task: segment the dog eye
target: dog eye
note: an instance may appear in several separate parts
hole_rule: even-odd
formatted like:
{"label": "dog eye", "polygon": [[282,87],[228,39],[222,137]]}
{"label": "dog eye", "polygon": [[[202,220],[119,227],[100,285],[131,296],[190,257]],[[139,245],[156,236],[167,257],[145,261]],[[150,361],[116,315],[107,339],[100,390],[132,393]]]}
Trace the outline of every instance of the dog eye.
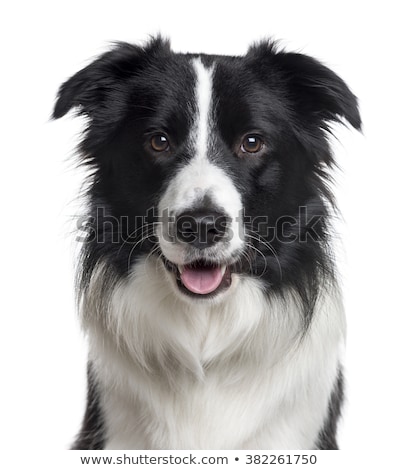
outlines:
{"label": "dog eye", "polygon": [[158,134],[153,136],[152,136],[150,140],[150,144],[153,150],[157,152],[163,152],[168,151],[170,147],[168,139],[164,134]]}
{"label": "dog eye", "polygon": [[240,147],[240,151],[243,153],[253,153],[251,154],[257,153],[261,150],[263,149],[264,145],[265,145],[263,140],[258,136],[254,135],[249,135],[245,136],[242,142]]}

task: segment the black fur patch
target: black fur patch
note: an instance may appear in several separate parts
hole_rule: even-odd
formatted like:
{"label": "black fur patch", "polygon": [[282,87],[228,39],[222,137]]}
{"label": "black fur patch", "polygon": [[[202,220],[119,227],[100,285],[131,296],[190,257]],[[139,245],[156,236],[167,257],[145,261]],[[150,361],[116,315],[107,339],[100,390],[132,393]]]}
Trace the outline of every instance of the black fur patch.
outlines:
{"label": "black fur patch", "polygon": [[100,450],[104,448],[105,439],[104,424],[101,412],[100,397],[92,366],[89,362],[88,364],[87,373],[88,388],[87,397],[87,403],[86,410],[81,429],[71,449],[74,450]]}
{"label": "black fur patch", "polygon": [[328,415],[323,428],[318,437],[317,449],[322,450],[338,450],[338,444],[336,438],[338,420],[339,420],[344,399],[344,379],[342,371],[340,371],[337,378],[334,389],[329,400]]}

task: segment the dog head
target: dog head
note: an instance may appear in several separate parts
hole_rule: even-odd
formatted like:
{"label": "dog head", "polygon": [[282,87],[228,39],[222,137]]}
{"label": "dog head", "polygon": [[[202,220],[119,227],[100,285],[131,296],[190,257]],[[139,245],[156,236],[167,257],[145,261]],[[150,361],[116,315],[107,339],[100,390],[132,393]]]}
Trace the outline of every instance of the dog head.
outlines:
{"label": "dog head", "polygon": [[[65,82],[60,89],[53,116],[58,119],[73,108],[87,118],[88,125],[81,144],[82,159],[94,169],[89,193],[93,219],[96,223],[96,233],[87,240],[90,251],[90,264],[104,257],[122,273],[129,273],[137,257],[154,256],[161,260],[176,291],[183,296],[210,298],[227,291],[235,274],[261,277],[270,286],[278,286],[281,282],[295,284],[298,278],[311,277],[317,266],[326,264],[324,245],[327,241],[327,200],[332,199],[326,185],[327,169],[334,161],[326,138],[330,123],[344,120],[359,130],[361,124],[356,99],[347,86],[334,72],[309,56],[279,50],[272,42],[263,42],[253,47],[242,57],[214,56],[202,54],[180,54],[172,52],[167,41],[157,37],[143,47],[120,43]],[[309,222],[315,215],[320,217],[315,226]]]}

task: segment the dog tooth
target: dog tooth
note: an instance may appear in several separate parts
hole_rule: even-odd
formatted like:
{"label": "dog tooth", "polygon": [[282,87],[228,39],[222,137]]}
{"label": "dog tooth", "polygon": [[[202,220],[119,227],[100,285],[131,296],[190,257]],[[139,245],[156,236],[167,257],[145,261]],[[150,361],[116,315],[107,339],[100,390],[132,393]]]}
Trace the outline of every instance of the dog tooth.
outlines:
{"label": "dog tooth", "polygon": [[224,275],[226,270],[226,267],[228,266],[224,265],[221,267],[221,271],[222,275]]}

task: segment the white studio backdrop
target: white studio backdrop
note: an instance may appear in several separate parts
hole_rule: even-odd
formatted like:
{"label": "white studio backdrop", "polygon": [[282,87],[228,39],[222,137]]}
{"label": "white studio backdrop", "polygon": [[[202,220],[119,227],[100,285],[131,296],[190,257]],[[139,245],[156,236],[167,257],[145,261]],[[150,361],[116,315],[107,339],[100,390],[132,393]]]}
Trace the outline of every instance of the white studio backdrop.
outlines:
{"label": "white studio backdrop", "polygon": [[68,117],[54,123],[49,120],[58,86],[116,39],[141,44],[158,31],[170,38],[173,50],[225,54],[244,54],[250,44],[266,37],[280,38],[284,47],[315,56],[340,74],[359,98],[364,125],[364,135],[343,128],[338,131],[334,147],[341,170],[336,173],[336,192],[344,221],[338,224],[343,248],[339,255],[347,307],[348,333],[346,370],[347,399],[343,421],[340,428],[341,449],[354,450],[393,448],[396,440],[397,402],[397,315],[396,289],[397,173],[396,120],[397,108],[396,36],[392,2],[254,1],[185,2],[153,0],[149,2],[120,1],[19,2],[0,6],[1,28],[1,200],[2,297],[1,308],[1,442],[7,449],[16,446],[55,449],[67,448],[78,429],[84,410],[86,345],[76,317],[73,286],[73,265],[78,246],[74,239],[75,217],[82,211],[77,196],[85,173],[75,168],[73,154],[81,122]]}

